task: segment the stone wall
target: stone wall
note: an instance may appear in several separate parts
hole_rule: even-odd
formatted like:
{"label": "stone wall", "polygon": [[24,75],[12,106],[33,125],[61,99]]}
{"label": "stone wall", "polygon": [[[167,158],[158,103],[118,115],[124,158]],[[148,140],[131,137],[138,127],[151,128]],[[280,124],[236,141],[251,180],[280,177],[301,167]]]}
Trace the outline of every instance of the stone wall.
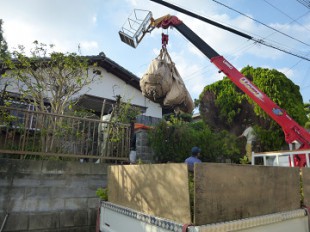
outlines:
{"label": "stone wall", "polygon": [[97,208],[100,199],[96,196],[96,190],[100,187],[106,187],[107,181],[107,165],[101,164],[72,162],[56,161],[41,161],[0,159],[0,227],[6,218],[6,222],[3,231],[43,231],[47,232],[52,231],[95,231]]}

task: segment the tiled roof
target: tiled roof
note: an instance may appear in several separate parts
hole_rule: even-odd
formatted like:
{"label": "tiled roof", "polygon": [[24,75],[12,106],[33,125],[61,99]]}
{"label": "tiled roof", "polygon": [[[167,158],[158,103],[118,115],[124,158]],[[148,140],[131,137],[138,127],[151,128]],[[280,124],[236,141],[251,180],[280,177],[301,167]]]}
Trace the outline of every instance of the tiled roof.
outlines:
{"label": "tiled roof", "polygon": [[131,72],[126,69],[107,57],[105,55],[102,51],[98,56],[89,56],[85,57],[88,58],[90,62],[91,63],[97,63],[98,66],[103,68],[108,72],[112,73],[113,74],[124,81],[127,85],[128,84],[141,91],[141,89],[139,83],[140,79],[135,75]]}
{"label": "tiled roof", "polygon": [[[113,74],[124,81],[126,83],[141,91],[139,83],[140,79],[135,75],[134,74],[115,62],[107,57],[103,52],[100,52],[99,55],[93,56],[84,56],[89,60],[90,64],[98,63],[97,64],[98,66]],[[0,75],[4,73],[7,69],[8,68],[2,67],[0,65]],[[49,58],[43,58],[41,59],[49,60]]]}

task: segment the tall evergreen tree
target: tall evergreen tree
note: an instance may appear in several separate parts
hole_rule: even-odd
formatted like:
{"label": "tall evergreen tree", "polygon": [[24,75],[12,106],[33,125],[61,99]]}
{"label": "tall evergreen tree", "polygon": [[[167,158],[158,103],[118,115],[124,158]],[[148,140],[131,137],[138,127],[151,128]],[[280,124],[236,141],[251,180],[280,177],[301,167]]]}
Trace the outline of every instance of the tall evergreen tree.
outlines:
{"label": "tall evergreen tree", "polygon": [[[3,21],[1,18],[0,21],[0,106],[4,104],[4,100],[5,90],[7,85],[6,83],[1,83],[2,76],[1,76],[4,72],[4,64],[7,57],[8,59],[9,55],[7,43],[3,35],[3,28],[2,30]],[[1,84],[3,84],[3,86],[1,86]]]}
{"label": "tall evergreen tree", "polygon": [[7,43],[3,35],[3,28],[2,30],[3,21],[4,20],[0,19],[0,61],[4,59],[8,54],[8,48]]}

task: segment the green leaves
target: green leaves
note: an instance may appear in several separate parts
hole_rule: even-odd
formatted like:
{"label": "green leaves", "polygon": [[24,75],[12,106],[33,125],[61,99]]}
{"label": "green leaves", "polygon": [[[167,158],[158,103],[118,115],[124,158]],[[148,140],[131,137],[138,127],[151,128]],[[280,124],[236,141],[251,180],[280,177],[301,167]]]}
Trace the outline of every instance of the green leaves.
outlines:
{"label": "green leaves", "polygon": [[[199,99],[201,115],[205,122],[215,130],[227,130],[236,135],[240,135],[243,129],[242,124],[250,120],[260,128],[259,133],[261,138],[260,143],[264,151],[281,149],[285,142],[282,130],[275,121],[274,121],[248,96],[241,91],[225,76],[222,80],[217,82],[204,88],[204,90]],[[248,66],[240,71],[274,102],[287,112],[293,119],[303,126],[308,120],[303,102],[302,97],[299,91],[299,87],[296,85],[282,73],[274,69],[256,68]]]}
{"label": "green leaves", "polygon": [[107,201],[108,199],[108,188],[101,188],[101,187],[96,190],[96,195],[101,199]]}
{"label": "green leaves", "polygon": [[93,72],[88,72],[89,69],[92,69],[87,58],[79,56],[75,53],[64,53],[52,51],[53,45],[48,45],[34,41],[34,46],[30,51],[30,56],[26,55],[25,47],[21,46],[16,50],[12,52],[13,59],[6,60],[4,64],[9,70],[5,76],[10,79],[10,83],[18,88],[21,94],[27,93],[32,99],[38,110],[43,111],[47,111],[45,101],[48,98],[51,105],[51,112],[59,114],[63,114],[65,109],[69,104],[73,96],[84,88],[91,84],[95,79],[101,77],[100,73],[93,74]]}
{"label": "green leaves", "polygon": [[201,159],[204,161],[216,162],[218,158],[225,159],[231,159],[236,160],[240,151],[234,140],[232,135],[226,131],[216,132],[212,132],[208,126],[204,123],[202,121],[190,123],[172,117],[172,120],[168,121],[163,121],[156,126],[150,131],[148,136],[150,144],[154,152],[157,162],[183,162],[190,154],[191,148],[194,146],[199,146],[202,150]]}
{"label": "green leaves", "polygon": [[4,33],[2,29],[3,21],[4,20],[0,19],[0,61],[1,63],[3,59],[4,61],[9,55],[7,43],[3,35],[3,33]]}

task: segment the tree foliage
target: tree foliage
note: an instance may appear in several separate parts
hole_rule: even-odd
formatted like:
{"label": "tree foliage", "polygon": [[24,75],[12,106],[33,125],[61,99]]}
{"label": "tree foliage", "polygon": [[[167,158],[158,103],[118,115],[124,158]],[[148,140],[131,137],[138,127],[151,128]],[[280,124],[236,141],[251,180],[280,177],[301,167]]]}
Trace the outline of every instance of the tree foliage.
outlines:
{"label": "tree foliage", "polygon": [[[262,150],[274,150],[279,149],[285,144],[284,137],[282,130],[277,123],[270,118],[254,101],[235,86],[230,79],[224,76],[224,79],[213,84],[205,87],[200,96],[200,112],[205,122],[213,128],[220,130],[227,130],[236,135],[240,135],[243,130],[243,124],[249,121],[256,125]],[[285,109],[290,116],[301,125],[305,125],[307,119],[301,95],[299,91],[299,87],[290,80],[282,73],[274,69],[255,68],[248,66],[240,71],[273,101],[283,109]]]}
{"label": "tree foliage", "polygon": [[[9,54],[8,47],[7,43],[4,37],[4,32],[2,28],[3,24],[3,20],[1,18],[0,21],[0,76],[2,79],[2,74],[3,72],[5,59],[6,60],[10,58]],[[0,89],[2,92],[0,98],[0,105],[2,105],[4,104],[5,90],[7,85],[5,85]],[[0,82],[1,84],[1,80],[0,78]]]}
{"label": "tree foliage", "polygon": [[[35,41],[34,46],[28,53],[24,47],[20,46],[12,52],[10,57],[2,61],[3,69],[5,73],[0,81],[0,85],[4,86],[3,94],[8,84],[11,90],[20,94],[20,101],[29,101],[35,106],[35,110],[39,111],[50,112],[59,115],[64,114],[65,110],[72,104],[73,97],[80,91],[85,88],[94,81],[96,77],[100,76],[96,69],[96,64],[91,65],[87,58],[78,55],[74,53],[63,53],[53,51],[53,45],[48,45]],[[59,146],[59,139],[65,135],[75,136],[79,134],[79,129],[78,125],[68,124],[63,117],[55,117],[47,124],[43,114],[36,117],[36,128],[40,130],[40,144],[45,151],[55,152]]]}
{"label": "tree foliage", "polygon": [[190,154],[191,148],[194,146],[199,146],[202,150],[202,155],[201,159],[204,161],[215,162],[220,158],[224,159],[229,158],[235,161],[238,161],[240,152],[239,148],[234,141],[230,133],[226,131],[222,131],[218,133],[212,132],[210,128],[204,123],[202,121],[189,123],[175,117],[171,117],[169,121],[164,120],[153,129],[149,131],[148,137],[150,142],[150,145],[154,151],[157,162],[183,162]]}
{"label": "tree foliage", "polygon": [[[34,41],[34,47],[30,51],[30,56],[26,55],[25,47],[21,46],[16,50],[12,52],[13,59],[8,59],[5,63],[7,71],[5,76],[10,83],[17,87],[19,92],[25,97],[30,97],[38,110],[43,111],[50,111],[57,114],[63,114],[65,109],[69,104],[73,96],[93,82],[98,75],[98,72],[92,72],[87,59],[74,53],[64,53],[52,51],[53,45],[48,45]],[[47,108],[45,103],[48,98],[50,105],[50,110]]]}
{"label": "tree foliage", "polygon": [[8,50],[8,46],[6,41],[4,37],[4,33],[2,28],[3,22],[2,18],[1,20],[0,18],[0,62],[2,62],[6,56],[7,57],[9,55]]}
{"label": "tree foliage", "polygon": [[305,103],[304,107],[307,117],[307,121],[305,125],[306,130],[307,129],[310,129],[310,103]]}
{"label": "tree foliage", "polygon": [[[285,109],[290,116],[301,125],[304,125],[307,120],[304,108],[303,100],[301,95],[299,86],[295,84],[282,73],[274,69],[270,70],[270,69],[257,68],[255,69],[249,66],[241,70],[241,72],[252,81],[263,92],[268,96],[278,105],[282,108]],[[257,115],[264,118],[269,118],[263,110],[256,104],[254,104],[254,110]],[[246,97],[251,104],[253,104],[253,100],[246,96]]]}

